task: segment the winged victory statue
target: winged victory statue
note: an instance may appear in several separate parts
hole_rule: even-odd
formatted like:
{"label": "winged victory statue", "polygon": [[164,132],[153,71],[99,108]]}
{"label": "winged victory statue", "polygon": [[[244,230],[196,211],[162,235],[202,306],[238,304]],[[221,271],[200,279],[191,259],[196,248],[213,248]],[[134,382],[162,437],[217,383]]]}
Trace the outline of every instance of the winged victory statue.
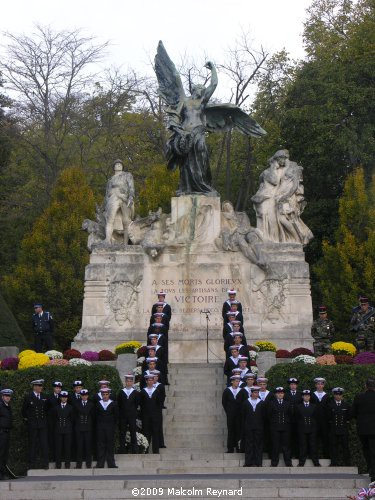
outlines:
{"label": "winged victory statue", "polygon": [[211,61],[206,62],[205,67],[211,71],[211,79],[208,86],[200,85],[191,85],[191,96],[186,96],[179,73],[166,51],[162,42],[160,40],[155,58],[155,69],[159,86],[159,93],[164,103],[168,119],[167,127],[170,133],[166,146],[167,169],[174,170],[179,166],[180,174],[177,196],[195,194],[202,194],[208,196],[217,196],[216,192],[211,185],[211,175],[208,151],[205,138],[206,132],[225,131],[235,127],[245,134],[255,137],[260,137],[266,134],[265,130],[252,118],[237,106],[230,103],[222,104],[208,104],[217,86],[218,80],[216,68]]}

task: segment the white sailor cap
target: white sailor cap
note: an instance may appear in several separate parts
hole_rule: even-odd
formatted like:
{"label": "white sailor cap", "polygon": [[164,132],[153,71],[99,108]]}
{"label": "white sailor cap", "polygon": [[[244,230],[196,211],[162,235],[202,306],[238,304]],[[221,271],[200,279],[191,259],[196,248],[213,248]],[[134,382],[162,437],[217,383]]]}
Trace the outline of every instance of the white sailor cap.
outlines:
{"label": "white sailor cap", "polygon": [[258,383],[262,383],[263,382],[267,383],[268,382],[268,378],[262,377],[258,377],[257,379]]}
{"label": "white sailor cap", "polygon": [[146,379],[154,378],[156,376],[152,373],[148,373],[150,374],[145,374],[144,377]]}
{"label": "white sailor cap", "polygon": [[236,315],[235,311],[229,311],[225,314],[229,317],[230,316],[236,316]]}
{"label": "white sailor cap", "polygon": [[243,333],[239,331],[235,332],[231,332],[233,333],[233,337],[237,336],[242,337],[243,337]]}
{"label": "white sailor cap", "polygon": [[112,390],[108,387],[104,388],[100,389],[100,391],[98,392],[103,393],[110,393],[111,391]]}
{"label": "white sailor cap", "polygon": [[230,380],[239,380],[242,378],[238,375],[232,375],[230,378]]}
{"label": "white sailor cap", "polygon": [[146,360],[147,363],[152,362],[157,362],[158,360],[158,358],[156,357],[147,357]]}
{"label": "white sailor cap", "polygon": [[233,349],[239,350],[240,348],[240,347],[236,345],[231,345],[233,346],[229,346],[229,350],[235,350]]}
{"label": "white sailor cap", "polygon": [[236,305],[240,304],[240,301],[239,301],[235,299],[234,300],[230,300],[230,304],[232,305]]}
{"label": "white sailor cap", "polygon": [[150,339],[153,338],[158,338],[158,334],[152,333],[153,334],[149,334],[148,336]]}
{"label": "white sailor cap", "polygon": [[334,394],[341,395],[345,392],[344,388],[340,387],[336,387],[332,389],[332,393]]}
{"label": "white sailor cap", "polygon": [[160,328],[164,327],[164,324],[162,323],[153,323],[151,326],[154,328]]}
{"label": "white sailor cap", "polygon": [[232,374],[238,374],[242,372],[243,371],[239,368],[235,368],[233,369],[232,370]]}
{"label": "white sailor cap", "polygon": [[154,345],[148,345],[146,346],[147,350],[155,350],[156,348],[156,346]]}
{"label": "white sailor cap", "polygon": [[157,294],[157,296],[164,296],[165,298],[166,294],[166,293],[162,291],[158,291]]}
{"label": "white sailor cap", "polygon": [[106,380],[102,380],[98,381],[98,383],[99,387],[101,385],[108,385],[106,386],[110,385],[110,381]]}
{"label": "white sailor cap", "polygon": [[44,379],[38,379],[31,381],[31,386],[43,386],[44,384]]}
{"label": "white sailor cap", "polygon": [[124,379],[129,379],[127,378],[132,379],[134,380],[135,376],[133,373],[132,373],[127,373],[126,375],[125,373]]}
{"label": "white sailor cap", "polygon": [[0,393],[1,396],[12,396],[13,394],[13,390],[6,388],[5,388],[1,390]]}
{"label": "white sailor cap", "polygon": [[260,387],[256,386],[253,386],[250,388],[251,392],[258,392],[260,391]]}
{"label": "white sailor cap", "polygon": [[161,312],[157,312],[153,314],[153,317],[161,317],[165,316],[165,314]]}
{"label": "white sailor cap", "polygon": [[327,381],[323,378],[321,377],[317,377],[315,378],[314,379],[314,383],[318,383],[319,382],[324,383]]}
{"label": "white sailor cap", "polygon": [[246,356],[242,356],[240,355],[238,359],[239,359],[239,362],[244,361],[248,361],[248,358]]}
{"label": "white sailor cap", "polygon": [[156,370],[152,370],[148,373],[150,373],[157,376],[160,375],[161,372],[160,371],[155,369]]}
{"label": "white sailor cap", "polygon": [[61,391],[59,394],[59,396],[60,398],[65,397],[67,398],[69,394],[68,393],[67,391]]}
{"label": "white sailor cap", "polygon": [[256,378],[256,374],[252,373],[253,372],[249,372],[245,374],[243,378],[247,379],[250,378],[254,379]]}
{"label": "white sailor cap", "polygon": [[233,289],[229,289],[228,291],[227,289],[227,294],[229,295],[233,295],[237,294],[237,291]]}
{"label": "white sailor cap", "polygon": [[233,324],[231,325],[241,325],[242,324],[241,321],[237,320],[233,320],[231,323]]}

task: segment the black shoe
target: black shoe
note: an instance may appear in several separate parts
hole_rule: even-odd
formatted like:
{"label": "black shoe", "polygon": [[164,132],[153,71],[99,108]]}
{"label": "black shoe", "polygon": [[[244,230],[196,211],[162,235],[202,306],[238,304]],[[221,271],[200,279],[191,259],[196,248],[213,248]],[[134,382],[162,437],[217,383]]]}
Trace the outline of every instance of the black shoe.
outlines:
{"label": "black shoe", "polygon": [[61,469],[62,465],[61,467],[61,464],[56,464],[55,469]]}
{"label": "black shoe", "polygon": [[82,463],[77,463],[75,469],[82,469]]}
{"label": "black shoe", "polygon": [[314,467],[319,467],[322,465],[318,462],[315,462],[313,463]]}
{"label": "black shoe", "polygon": [[5,480],[6,479],[4,475],[0,474],[0,481]]}
{"label": "black shoe", "polygon": [[86,462],[86,468],[92,468],[92,463],[90,462]]}
{"label": "black shoe", "polygon": [[243,467],[251,467],[251,465],[245,464],[244,463]]}
{"label": "black shoe", "polygon": [[293,467],[293,464],[290,462],[284,464],[286,465],[284,466],[289,467]]}
{"label": "black shoe", "polygon": [[303,462],[299,462],[298,465],[298,467],[304,467],[305,464]]}
{"label": "black shoe", "polygon": [[278,467],[278,463],[272,463],[271,461],[271,467]]}
{"label": "black shoe", "polygon": [[115,464],[108,465],[108,468],[118,468],[118,466],[114,463]]}
{"label": "black shoe", "polygon": [[100,464],[97,464],[97,466],[96,464],[94,468],[104,468],[104,465]]}
{"label": "black shoe", "polygon": [[160,446],[158,447],[164,449],[168,448],[164,445],[162,445]]}
{"label": "black shoe", "polygon": [[66,462],[65,465],[65,469],[70,469],[71,465],[70,462]]}
{"label": "black shoe", "polygon": [[233,447],[232,449],[228,449],[226,453],[234,453]]}
{"label": "black shoe", "polygon": [[118,454],[125,454],[126,452],[126,451],[125,447],[120,447],[118,451]]}
{"label": "black shoe", "polygon": [[332,467],[336,467],[339,465],[335,463],[332,463],[328,466]]}

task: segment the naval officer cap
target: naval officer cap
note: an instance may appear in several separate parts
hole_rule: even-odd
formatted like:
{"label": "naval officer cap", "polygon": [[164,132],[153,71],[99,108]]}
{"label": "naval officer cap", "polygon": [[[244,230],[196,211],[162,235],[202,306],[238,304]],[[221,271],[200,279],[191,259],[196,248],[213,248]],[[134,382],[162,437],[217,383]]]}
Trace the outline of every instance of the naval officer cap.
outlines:
{"label": "naval officer cap", "polygon": [[43,386],[44,384],[44,379],[38,379],[31,381],[31,386]]}
{"label": "naval officer cap", "polygon": [[332,389],[332,393],[334,394],[341,395],[345,393],[344,388],[338,387],[336,387]]}
{"label": "naval officer cap", "polygon": [[72,385],[74,387],[83,386],[83,382],[80,380],[75,380]]}
{"label": "naval officer cap", "polygon": [[288,384],[294,383],[297,384],[299,383],[299,380],[297,378],[293,377],[292,377],[290,378],[289,378],[287,382],[288,382]]}
{"label": "naval officer cap", "polygon": [[63,385],[61,381],[54,381],[52,384],[53,387],[62,387]]}
{"label": "naval officer cap", "polygon": [[68,392],[66,391],[61,391],[59,395],[60,398],[67,398],[68,396]]}
{"label": "naval officer cap", "polygon": [[0,393],[1,396],[12,396],[13,394],[13,390],[12,390],[8,388],[5,388],[1,390]]}
{"label": "naval officer cap", "polygon": [[323,384],[327,381],[322,377],[317,377],[315,378],[314,379],[314,383],[323,383]]}
{"label": "naval officer cap", "polygon": [[306,390],[302,390],[302,395],[310,395],[311,393],[312,392],[308,389],[304,389]]}
{"label": "naval officer cap", "polygon": [[281,387],[276,387],[275,389],[275,393],[283,393],[285,392],[283,387],[279,386]]}
{"label": "naval officer cap", "polygon": [[89,393],[88,389],[81,389],[80,394],[82,396],[88,395]]}
{"label": "naval officer cap", "polygon": [[43,307],[42,303],[38,302],[34,303],[33,306],[35,308],[40,308],[38,307],[42,308]]}

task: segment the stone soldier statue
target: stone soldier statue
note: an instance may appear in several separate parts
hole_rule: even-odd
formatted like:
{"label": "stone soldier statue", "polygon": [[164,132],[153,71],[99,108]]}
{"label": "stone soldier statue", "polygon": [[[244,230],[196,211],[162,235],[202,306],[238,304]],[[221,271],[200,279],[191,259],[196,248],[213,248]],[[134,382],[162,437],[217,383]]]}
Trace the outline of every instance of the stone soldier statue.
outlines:
{"label": "stone soldier statue", "polygon": [[359,352],[375,350],[375,308],[369,305],[369,301],[367,297],[360,297],[360,310],[355,312],[354,313],[351,319],[351,331],[356,332],[356,347]]}
{"label": "stone soldier statue", "polygon": [[113,235],[116,215],[119,213],[122,222],[124,241],[127,245],[129,238],[128,227],[134,216],[134,182],[132,174],[128,172],[123,172],[123,164],[121,160],[115,160],[113,167],[115,173],[107,183],[105,199],[105,218],[106,222],[105,229],[106,236],[105,241],[110,245],[113,241]]}
{"label": "stone soldier statue", "polygon": [[319,318],[315,320],[312,326],[311,330],[311,334],[314,339],[313,346],[315,355],[320,356],[331,352],[331,345],[334,335],[334,325],[332,321],[328,319],[327,314],[327,310],[325,306],[319,306]]}

